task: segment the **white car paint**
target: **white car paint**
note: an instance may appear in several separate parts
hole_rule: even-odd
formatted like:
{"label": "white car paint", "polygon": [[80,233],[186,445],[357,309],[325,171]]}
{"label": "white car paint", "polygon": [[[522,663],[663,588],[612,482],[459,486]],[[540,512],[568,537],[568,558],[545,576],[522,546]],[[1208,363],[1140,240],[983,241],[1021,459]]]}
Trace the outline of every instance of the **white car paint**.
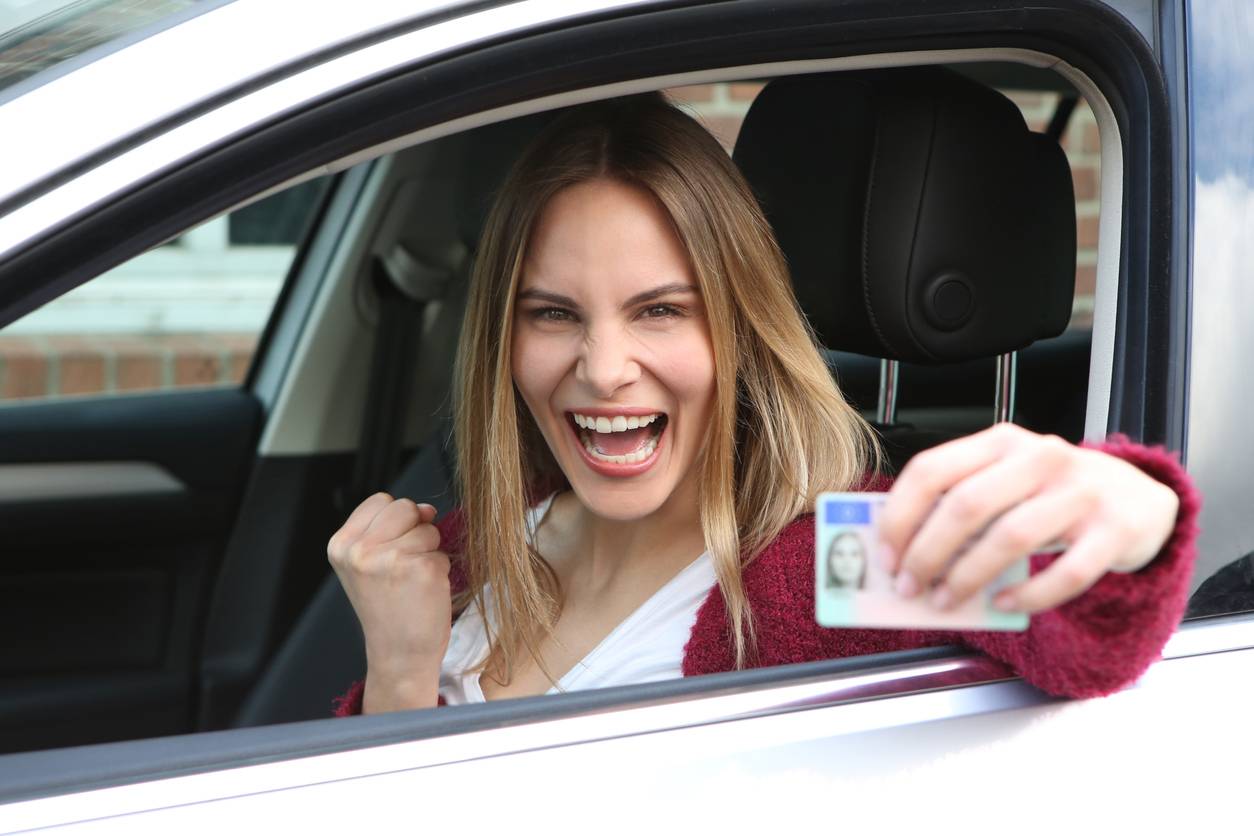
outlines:
{"label": "white car paint", "polygon": [[[733,833],[815,826],[883,832],[991,830],[1109,832],[1106,828],[1182,826],[1226,813],[1224,805],[1161,805],[1165,797],[1238,799],[1246,782],[1242,770],[1215,763],[1216,749],[1244,754],[1254,742],[1254,728],[1240,722],[1254,677],[1254,622],[1245,621],[1243,650],[1214,651],[1204,626],[1185,631],[1198,654],[1159,661],[1135,686],[1106,698],[1054,701],[1021,682],[1002,682],[806,708],[806,690],[817,696],[820,685],[728,697],[724,719],[714,719],[703,702],[637,709],[172,779],[0,807],[0,833],[52,826],[69,834],[214,832],[282,818],[284,827],[307,832],[479,827],[543,828],[558,818],[610,833],[699,828]],[[1215,624],[1221,642],[1231,640],[1234,625]],[[793,708],[762,713],[768,702]],[[1190,770],[1182,765],[1201,761],[1209,768]],[[645,730],[666,716],[662,730]]]}

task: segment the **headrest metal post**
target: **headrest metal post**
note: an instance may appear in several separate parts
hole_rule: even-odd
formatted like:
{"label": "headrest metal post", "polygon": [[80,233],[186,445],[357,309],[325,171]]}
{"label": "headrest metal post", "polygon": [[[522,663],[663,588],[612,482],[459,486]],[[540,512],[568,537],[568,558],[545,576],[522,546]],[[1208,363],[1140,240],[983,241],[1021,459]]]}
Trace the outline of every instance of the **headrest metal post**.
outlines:
{"label": "headrest metal post", "polygon": [[995,422],[1000,423],[1013,421],[1017,372],[1017,352],[1009,352],[998,356],[997,360],[995,390]]}
{"label": "headrest metal post", "polygon": [[880,377],[876,419],[879,424],[884,426],[896,424],[899,366],[899,361],[891,359],[880,359]]}

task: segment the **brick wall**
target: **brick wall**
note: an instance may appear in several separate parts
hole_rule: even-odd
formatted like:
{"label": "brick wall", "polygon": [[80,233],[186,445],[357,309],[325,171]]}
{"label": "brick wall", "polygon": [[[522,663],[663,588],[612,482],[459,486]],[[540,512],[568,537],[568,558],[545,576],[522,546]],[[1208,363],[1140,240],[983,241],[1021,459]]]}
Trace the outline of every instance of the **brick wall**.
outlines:
{"label": "brick wall", "polygon": [[[1093,113],[1082,100],[1073,114],[1062,140],[1062,146],[1071,165],[1076,200],[1077,234],[1076,300],[1073,311],[1072,327],[1091,327],[1095,284],[1101,167],[1099,134]],[[1054,94],[1030,93],[1009,93],[1010,97],[1018,104],[1028,123],[1035,130],[1045,130],[1059,98]]]}
{"label": "brick wall", "polygon": [[[0,400],[146,391],[191,386],[230,385],[239,383],[246,373],[258,338],[255,333],[72,334],[0,334]],[[1078,250],[1073,328],[1090,326],[1095,272],[1100,165],[1097,129],[1091,112],[1082,103],[1074,114],[1063,143],[1072,167],[1077,199]],[[691,109],[730,152],[747,109],[762,85],[754,83],[730,83],[673,88],[668,92],[672,99]],[[1054,94],[1009,93],[1034,129],[1044,129],[1058,100]]]}
{"label": "brick wall", "polygon": [[256,334],[194,334],[81,336],[77,335],[0,335],[0,399],[39,398],[57,395],[83,395],[105,393],[126,393],[180,387],[238,384],[247,372],[258,339]]}

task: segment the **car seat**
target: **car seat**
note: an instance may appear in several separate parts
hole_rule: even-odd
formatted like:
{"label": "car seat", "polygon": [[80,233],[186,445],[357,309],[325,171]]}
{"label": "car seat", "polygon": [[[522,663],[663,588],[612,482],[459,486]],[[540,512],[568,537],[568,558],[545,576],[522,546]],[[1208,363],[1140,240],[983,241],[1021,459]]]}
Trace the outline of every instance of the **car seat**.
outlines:
{"label": "car seat", "polygon": [[[514,161],[527,144],[555,114],[540,114],[498,123],[431,142],[422,169],[431,174],[414,185],[412,196],[399,195],[388,207],[394,214],[381,230],[374,249],[403,246],[409,258],[418,258],[426,265],[439,264],[449,275],[447,296],[424,322],[420,350],[424,360],[413,373],[426,410],[413,419],[424,442],[387,488],[393,495],[433,503],[443,513],[457,505],[451,439],[451,416],[448,407],[453,355],[473,259],[490,204]],[[233,728],[328,717],[332,698],[364,672],[365,658],[359,624],[336,576],[327,575],[234,715]],[[415,204],[430,212],[434,206],[449,216],[447,239],[442,241],[425,229],[413,230],[413,216],[402,209]]]}
{"label": "car seat", "polygon": [[[738,138],[733,156],[757,194],[789,264],[798,300],[822,344],[830,350],[936,367],[1007,355],[1066,329],[1074,296],[1075,208],[1069,165],[1057,141],[1029,130],[1016,106],[998,92],[944,68],[922,67],[782,78],[769,83],[752,103]],[[896,425],[881,427],[887,452],[897,467],[919,450],[957,434],[943,430]],[[841,353],[834,354],[839,380]]]}

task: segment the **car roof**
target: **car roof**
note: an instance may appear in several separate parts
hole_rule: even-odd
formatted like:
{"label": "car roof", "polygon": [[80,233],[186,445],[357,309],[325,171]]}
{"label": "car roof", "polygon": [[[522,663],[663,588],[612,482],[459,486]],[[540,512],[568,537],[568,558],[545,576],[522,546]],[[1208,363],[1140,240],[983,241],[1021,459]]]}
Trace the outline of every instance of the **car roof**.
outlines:
{"label": "car roof", "polygon": [[[77,44],[63,37],[64,62],[46,56],[23,67],[13,62],[8,79],[0,69],[0,130],[6,137],[6,157],[21,163],[0,170],[0,206],[44,178],[76,162],[86,161],[144,131],[153,132],[326,58],[347,52],[401,29],[419,26],[424,19],[468,5],[465,0],[414,2],[402,0],[364,0],[335,15],[312,15],[294,0],[221,0],[204,4],[167,3],[174,13],[134,19],[137,27],[118,26],[114,40],[100,42],[98,35],[85,35]],[[34,20],[0,38],[0,59],[7,45],[20,52],[21,42],[46,44]],[[59,30],[52,25],[52,32],[72,29],[72,18]]]}
{"label": "car roof", "polygon": [[6,136],[6,165],[0,168],[0,258],[94,208],[116,195],[219,145],[415,62],[431,59],[467,45],[601,15],[666,4],[661,0],[524,0],[512,3],[469,3],[464,0],[360,0],[345,15],[311,15],[302,0],[235,0],[130,44],[6,101],[0,93],[0,135]]}

